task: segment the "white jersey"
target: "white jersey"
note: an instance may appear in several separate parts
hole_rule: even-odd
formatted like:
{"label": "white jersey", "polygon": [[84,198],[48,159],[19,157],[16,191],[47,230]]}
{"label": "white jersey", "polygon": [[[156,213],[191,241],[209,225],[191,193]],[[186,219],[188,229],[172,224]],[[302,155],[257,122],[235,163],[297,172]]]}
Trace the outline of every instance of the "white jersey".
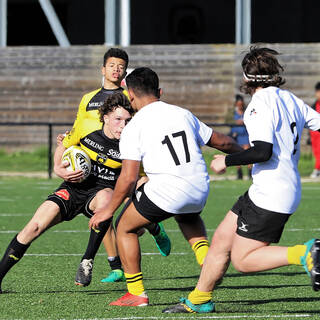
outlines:
{"label": "white jersey", "polygon": [[298,98],[288,91],[280,89],[276,87],[269,87],[257,91],[254,95],[244,114],[244,120],[249,136],[250,143],[257,141],[263,141],[273,144],[273,152],[271,158],[265,162],[254,164],[253,169],[253,183],[249,190],[249,196],[256,206],[272,211],[288,214],[293,213],[298,207],[301,197],[301,184],[298,169],[298,163],[300,155],[300,139],[302,134],[303,128],[307,128],[311,130],[320,130],[320,115]]}
{"label": "white jersey", "polygon": [[160,208],[170,213],[176,214],[187,213],[196,213],[202,210],[206,202],[209,191],[209,178],[200,147],[208,142],[212,134],[212,129],[197,119],[192,113],[185,109],[159,101],[158,101],[141,108],[124,129],[121,135],[120,144],[120,151],[122,159],[142,161],[144,170],[149,179],[144,188],[147,197]]}

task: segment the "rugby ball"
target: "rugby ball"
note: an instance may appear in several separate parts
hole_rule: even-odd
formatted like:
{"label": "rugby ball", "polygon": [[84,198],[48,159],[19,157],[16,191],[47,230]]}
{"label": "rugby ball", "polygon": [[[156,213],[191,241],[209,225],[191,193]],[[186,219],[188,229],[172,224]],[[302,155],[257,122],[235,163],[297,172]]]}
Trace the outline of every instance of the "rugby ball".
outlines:
{"label": "rugby ball", "polygon": [[69,165],[65,168],[69,171],[82,170],[84,174],[83,178],[80,182],[87,178],[90,174],[91,170],[91,161],[89,155],[82,149],[78,146],[72,146],[67,149],[64,152],[62,156],[62,162],[68,161]]}

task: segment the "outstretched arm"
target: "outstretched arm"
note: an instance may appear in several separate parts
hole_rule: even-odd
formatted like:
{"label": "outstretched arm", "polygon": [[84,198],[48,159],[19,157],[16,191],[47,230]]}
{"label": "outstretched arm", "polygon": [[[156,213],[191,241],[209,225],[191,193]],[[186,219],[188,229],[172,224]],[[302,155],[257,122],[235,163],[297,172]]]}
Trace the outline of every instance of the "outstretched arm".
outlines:
{"label": "outstretched arm", "polygon": [[243,148],[239,145],[238,145],[234,139],[224,134],[214,131],[213,131],[210,139],[207,143],[207,145],[211,147],[221,151],[225,153],[230,154],[238,152],[243,151]]}
{"label": "outstretched arm", "polygon": [[216,158],[212,161],[210,166],[213,171],[217,173],[224,173],[225,169],[229,166],[244,165],[262,162],[268,161],[272,157],[273,144],[267,142],[261,141],[253,141],[254,146],[246,150],[236,153],[230,154],[226,156],[220,155],[214,157]]}
{"label": "outstretched arm", "polygon": [[118,179],[111,199],[109,204],[106,208],[96,211],[95,212],[94,216],[90,219],[89,224],[89,228],[98,228],[100,222],[107,220],[112,217],[114,213],[120,206],[125,199],[134,189],[135,184],[138,178],[140,166],[140,161],[130,160],[122,160],[122,166],[121,173]]}

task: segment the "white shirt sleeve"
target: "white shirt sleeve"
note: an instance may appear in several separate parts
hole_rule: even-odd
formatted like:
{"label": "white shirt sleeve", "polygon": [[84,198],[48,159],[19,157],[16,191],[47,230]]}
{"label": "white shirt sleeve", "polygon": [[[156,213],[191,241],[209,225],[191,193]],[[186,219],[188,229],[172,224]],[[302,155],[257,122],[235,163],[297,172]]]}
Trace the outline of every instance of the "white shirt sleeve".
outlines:
{"label": "white shirt sleeve", "polygon": [[274,140],[274,123],[271,111],[268,107],[263,101],[259,100],[255,100],[254,103],[250,103],[244,115],[244,123],[248,132],[250,144],[255,141],[260,141],[267,142],[273,144]]}
{"label": "white shirt sleeve", "polygon": [[210,139],[212,135],[213,129],[209,127],[192,114],[195,125],[196,130],[198,133],[198,139],[197,139],[200,146],[207,144]]}
{"label": "white shirt sleeve", "polygon": [[142,157],[140,145],[139,132],[136,126],[131,125],[130,126],[131,122],[122,130],[119,146],[122,161],[123,160],[132,160],[141,161]]}
{"label": "white shirt sleeve", "polygon": [[305,124],[304,127],[310,130],[315,131],[320,130],[320,114],[310,107],[308,105],[304,104],[303,108],[303,112],[305,120]]}

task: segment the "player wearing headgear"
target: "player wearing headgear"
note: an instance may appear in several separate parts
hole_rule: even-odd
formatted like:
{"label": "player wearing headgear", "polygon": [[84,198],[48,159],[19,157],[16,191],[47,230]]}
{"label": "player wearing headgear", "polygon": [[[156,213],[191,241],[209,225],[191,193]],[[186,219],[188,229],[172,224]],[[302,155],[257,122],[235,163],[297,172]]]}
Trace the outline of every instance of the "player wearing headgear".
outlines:
{"label": "player wearing headgear", "polygon": [[[2,280],[6,274],[22,257],[32,242],[49,228],[64,221],[69,221],[81,213],[91,218],[95,209],[103,208],[110,200],[116,182],[120,173],[122,164],[119,149],[119,140],[121,132],[132,116],[134,112],[126,96],[121,93],[117,93],[108,97],[103,105],[99,109],[100,120],[103,125],[100,129],[96,129],[96,120],[88,119],[82,119],[80,124],[71,132],[65,145],[58,145],[54,156],[55,164],[61,163],[64,150],[73,145],[79,145],[90,156],[92,167],[90,175],[80,183],[78,179],[83,176],[83,171],[75,180],[63,182],[39,207],[32,218],[19,234],[15,236],[9,245],[0,263],[0,293]],[[76,283],[85,286],[90,283],[94,257],[106,232],[109,227],[111,220],[107,220],[91,229],[88,245],[79,267],[76,277]]]}
{"label": "player wearing headgear", "polygon": [[175,217],[185,238],[194,249],[200,251],[208,245],[205,227],[200,215],[209,194],[209,178],[205,162],[200,149],[204,144],[229,153],[243,150],[232,138],[214,131],[199,120],[188,110],[160,101],[159,79],[156,73],[148,68],[137,68],[126,79],[130,100],[133,107],[137,112],[122,134],[120,142],[120,149],[123,162],[123,167],[111,200],[107,208],[99,211],[91,218],[89,226],[96,227],[103,221],[110,219],[128,192],[133,189],[141,161],[149,180],[134,193],[132,201],[121,217],[117,230],[117,242],[127,282],[128,293],[109,305],[128,306],[141,306],[148,305],[149,301],[144,289],[140,263],[141,257],[137,230],[146,225],[164,220],[171,217]]}
{"label": "player wearing headgear", "polygon": [[[96,126],[97,130],[101,128],[98,109],[102,105],[109,96],[115,93],[123,93],[128,97],[128,92],[121,87],[121,81],[125,78],[129,60],[127,53],[123,50],[118,48],[111,48],[104,54],[103,61],[103,65],[101,71],[103,78],[103,87],[88,93],[83,96],[80,103],[76,119],[73,125],[73,130],[79,130],[79,126],[83,124],[83,120],[92,120],[91,126]],[[101,282],[115,282],[124,280],[124,277],[120,259],[117,250],[115,239],[115,235],[112,222],[103,240],[104,245],[108,255],[108,260],[111,270],[107,277],[101,280]],[[152,235],[160,252],[166,257],[170,252],[171,246],[170,241],[162,225],[153,224],[147,227]],[[66,181],[73,181],[73,179],[78,179],[79,171],[75,172],[67,171],[63,162],[55,166],[55,173]],[[63,140],[63,145],[66,146],[70,144],[70,138],[73,136],[68,134],[64,140],[62,134],[59,139]]]}
{"label": "player wearing headgear", "polygon": [[197,286],[189,295],[187,299],[183,298],[181,303],[167,308],[162,312],[175,313],[182,312],[201,313],[212,312],[216,309],[212,300],[212,292],[217,281],[222,278],[228,267],[230,260],[235,268],[241,272],[255,272],[268,270],[289,265],[302,265],[311,279],[312,288],[316,291],[320,290],[320,239],[314,239],[310,240],[304,244],[291,247],[268,246],[272,243],[278,243],[282,234],[286,222],[298,207],[301,196],[301,184],[298,169],[298,163],[300,155],[300,138],[304,127],[315,131],[320,129],[320,115],[290,92],[279,88],[285,82],[279,73],[283,70],[276,57],[279,53],[269,48],[251,47],[242,62],[244,84],[241,89],[253,97],[244,114],[244,122],[248,131],[251,148],[247,150],[227,156],[221,155],[215,157],[211,164],[211,168],[218,173],[222,173],[230,166],[253,164],[253,183],[249,189],[235,204],[215,231],[209,251],[203,266]]}

